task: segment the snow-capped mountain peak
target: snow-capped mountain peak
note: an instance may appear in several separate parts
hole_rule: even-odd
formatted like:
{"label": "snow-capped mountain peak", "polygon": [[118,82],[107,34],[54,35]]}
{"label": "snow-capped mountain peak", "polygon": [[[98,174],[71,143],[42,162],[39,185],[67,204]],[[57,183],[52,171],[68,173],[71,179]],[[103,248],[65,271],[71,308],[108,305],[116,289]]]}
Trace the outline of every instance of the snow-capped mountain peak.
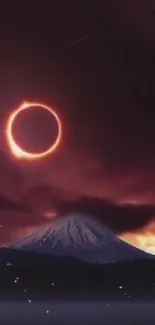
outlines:
{"label": "snow-capped mountain peak", "polygon": [[147,254],[131,246],[117,238],[108,228],[104,227],[101,223],[90,217],[80,214],[74,213],[61,218],[56,218],[49,224],[40,231],[31,235],[12,246],[12,248],[19,249],[24,249],[54,255],[68,255],[92,263],[96,262],[103,263],[119,261],[129,259],[142,258],[147,255]]}
{"label": "snow-capped mountain peak", "polygon": [[66,247],[72,245],[78,248],[79,247],[86,248],[92,246],[92,247],[96,246],[100,246],[103,244],[103,240],[107,241],[109,236],[113,237],[113,234],[108,230],[105,231],[100,223],[84,215],[78,214],[73,214],[75,215],[70,214],[62,218],[55,218],[52,222],[47,225],[39,232],[34,233],[16,244],[15,246],[18,246],[27,244],[40,242],[40,244],[44,244],[52,241],[54,246],[61,244]]}

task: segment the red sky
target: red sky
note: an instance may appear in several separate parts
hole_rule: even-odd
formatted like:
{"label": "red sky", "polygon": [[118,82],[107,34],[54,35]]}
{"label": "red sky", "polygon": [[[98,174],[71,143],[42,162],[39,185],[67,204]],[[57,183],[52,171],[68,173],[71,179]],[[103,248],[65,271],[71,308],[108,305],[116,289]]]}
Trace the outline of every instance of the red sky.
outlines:
{"label": "red sky", "polygon": [[[155,203],[155,155],[154,151],[155,145],[154,111],[155,101],[154,90],[155,76],[154,5],[153,1],[95,1],[85,5],[79,1],[73,5],[70,1],[64,6],[63,2],[42,7],[27,0],[12,6],[8,9],[5,5],[0,15],[2,49],[0,54],[1,74],[0,125],[1,138],[0,145],[0,175],[1,179],[0,192],[2,199],[0,218],[0,223],[7,221],[7,226],[0,228],[1,236],[1,243],[14,239],[46,221],[46,213],[52,210],[63,213],[64,203],[68,202],[68,209],[77,199],[96,198],[102,202],[105,198],[115,205],[128,203],[138,207],[135,217],[127,206],[123,216],[110,210],[115,215],[107,218],[105,210],[102,216],[103,222],[109,223],[114,230],[127,232],[132,228],[137,235],[137,229],[155,218],[152,209]],[[28,163],[16,161],[9,153],[4,136],[4,127],[9,111],[21,104],[25,100],[39,100],[55,107],[58,111],[63,122],[64,131],[62,145],[57,153],[46,160],[39,163]],[[39,148],[46,146],[51,136],[51,128],[45,115],[43,119],[36,109],[36,116],[29,116],[29,123],[23,121],[19,123],[16,131],[23,145]],[[93,36],[73,47],[69,46],[73,41],[95,31]],[[8,201],[5,218],[3,213],[4,209],[3,198],[17,202],[17,206],[12,209],[12,202]],[[143,211],[139,205],[149,204],[151,211]],[[19,214],[25,209],[29,210],[24,216]]]}

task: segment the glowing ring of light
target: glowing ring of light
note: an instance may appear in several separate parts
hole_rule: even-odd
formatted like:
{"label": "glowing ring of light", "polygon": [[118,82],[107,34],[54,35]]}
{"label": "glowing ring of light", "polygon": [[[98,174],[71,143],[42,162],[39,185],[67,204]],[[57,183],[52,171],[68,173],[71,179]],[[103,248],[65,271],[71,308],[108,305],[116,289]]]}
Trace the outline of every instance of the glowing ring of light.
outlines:
{"label": "glowing ring of light", "polygon": [[[56,150],[59,145],[61,141],[62,133],[62,127],[60,119],[56,112],[48,106],[41,103],[33,102],[34,103],[25,102],[22,104],[15,110],[9,115],[7,122],[6,131],[6,135],[8,143],[9,148],[13,155],[17,157],[19,159],[25,159],[29,160],[40,159],[45,157],[51,154]],[[46,151],[39,153],[31,153],[24,150],[18,145],[14,139],[12,129],[16,118],[21,112],[25,110],[36,106],[44,109],[51,113],[55,118],[58,126],[58,133],[57,137],[55,141]]]}

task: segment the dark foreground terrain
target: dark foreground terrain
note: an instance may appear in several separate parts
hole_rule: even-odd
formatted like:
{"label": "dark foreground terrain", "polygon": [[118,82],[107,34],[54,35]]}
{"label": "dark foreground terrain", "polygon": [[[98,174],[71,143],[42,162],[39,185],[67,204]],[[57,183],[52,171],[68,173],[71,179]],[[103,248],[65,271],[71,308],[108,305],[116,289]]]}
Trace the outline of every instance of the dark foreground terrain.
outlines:
{"label": "dark foreground terrain", "polygon": [[7,249],[0,249],[0,301],[18,301],[25,302],[31,299],[34,301],[74,301],[96,301],[117,302],[122,302],[129,303],[137,301],[147,302],[150,301],[155,301],[155,260],[153,259],[105,265],[92,265],[84,263],[72,258],[41,255]]}
{"label": "dark foreground terrain", "polygon": [[7,249],[0,249],[0,324],[5,325],[71,325],[81,325],[85,324],[92,325],[136,325],[155,324],[155,263],[154,259],[137,261],[105,265],[92,265],[84,263],[72,258],[49,256]]}

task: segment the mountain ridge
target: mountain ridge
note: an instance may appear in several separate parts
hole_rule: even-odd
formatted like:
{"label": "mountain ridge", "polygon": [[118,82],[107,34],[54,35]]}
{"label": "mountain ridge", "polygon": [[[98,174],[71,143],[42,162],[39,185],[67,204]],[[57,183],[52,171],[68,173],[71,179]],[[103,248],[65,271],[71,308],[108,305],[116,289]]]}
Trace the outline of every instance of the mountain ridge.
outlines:
{"label": "mountain ridge", "polygon": [[27,250],[46,254],[62,256],[71,256],[90,263],[98,263],[102,264],[111,262],[115,262],[140,258],[148,258],[150,255],[124,242],[116,236],[112,231],[90,216],[74,213],[76,214],[69,214],[62,218],[56,218],[41,230],[12,245],[11,248],[23,250]]}

